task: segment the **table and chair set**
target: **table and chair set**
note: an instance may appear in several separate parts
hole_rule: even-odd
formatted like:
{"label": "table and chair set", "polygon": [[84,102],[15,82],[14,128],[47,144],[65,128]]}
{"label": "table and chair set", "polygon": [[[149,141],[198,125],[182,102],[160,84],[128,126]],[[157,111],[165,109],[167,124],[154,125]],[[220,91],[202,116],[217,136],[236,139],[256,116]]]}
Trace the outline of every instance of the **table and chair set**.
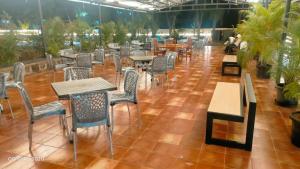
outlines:
{"label": "table and chair set", "polygon": [[[55,116],[59,117],[59,124],[61,124],[63,131],[74,145],[74,159],[76,160],[77,157],[76,152],[77,138],[76,134],[77,128],[99,126],[104,125],[107,130],[108,137],[110,145],[109,148],[112,155],[113,153],[112,142],[113,112],[114,114],[113,107],[121,103],[126,103],[130,115],[129,103],[136,105],[137,113],[140,114],[139,110],[137,94],[137,86],[139,75],[135,70],[126,70],[125,73],[124,92],[108,92],[117,90],[117,87],[101,77],[91,78],[87,69],[78,67],[68,67],[64,69],[64,81],[51,83],[52,88],[57,96],[59,100],[70,100],[70,113],[72,117],[72,126],[70,130],[68,126],[66,109],[64,104],[59,101],[55,101],[34,107],[23,83],[25,71],[25,67],[23,63],[15,63],[14,75],[22,75],[16,77],[13,82],[8,83],[7,78],[7,74],[3,73],[0,74],[0,96],[7,100],[6,89],[8,85],[17,88],[20,94],[26,110],[29,115],[28,137],[29,141],[29,151],[32,147],[32,138],[33,126],[35,122],[48,117]],[[142,120],[138,119],[139,124],[140,126]],[[111,106],[111,112],[109,112],[109,106]],[[12,117],[13,115],[12,110],[11,109]]]}
{"label": "table and chair set", "polygon": [[190,37],[186,43],[177,43],[173,40],[169,40],[165,42],[167,43],[161,44],[159,44],[157,40],[158,39],[153,39],[153,45],[154,55],[160,56],[164,56],[168,51],[175,52],[177,53],[177,58],[180,59],[184,57],[186,58],[186,62],[187,61],[188,57],[191,61],[193,52],[192,47],[192,40]]}

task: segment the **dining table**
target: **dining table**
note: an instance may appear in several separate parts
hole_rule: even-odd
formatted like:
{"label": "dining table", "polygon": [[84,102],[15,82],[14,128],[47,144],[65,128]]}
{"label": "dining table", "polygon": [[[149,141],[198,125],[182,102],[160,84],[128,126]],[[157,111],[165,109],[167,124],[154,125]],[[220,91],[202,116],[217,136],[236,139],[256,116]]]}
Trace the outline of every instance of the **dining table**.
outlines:
{"label": "dining table", "polygon": [[146,62],[151,62],[155,56],[129,56],[129,60],[130,58],[134,63],[139,62],[143,62],[141,63]]}
{"label": "dining table", "polygon": [[52,87],[58,97],[59,100],[68,100],[70,99],[70,95],[74,94],[78,94],[87,92],[96,91],[110,91],[117,90],[117,87],[104,79],[100,77],[95,77],[97,78],[93,78],[78,80],[67,81],[59,82],[55,82],[51,84]]}
{"label": "dining table", "polygon": [[184,43],[182,44],[159,44],[158,47],[160,50],[164,50],[177,51],[179,49],[184,49],[188,48],[188,44],[184,44]]}

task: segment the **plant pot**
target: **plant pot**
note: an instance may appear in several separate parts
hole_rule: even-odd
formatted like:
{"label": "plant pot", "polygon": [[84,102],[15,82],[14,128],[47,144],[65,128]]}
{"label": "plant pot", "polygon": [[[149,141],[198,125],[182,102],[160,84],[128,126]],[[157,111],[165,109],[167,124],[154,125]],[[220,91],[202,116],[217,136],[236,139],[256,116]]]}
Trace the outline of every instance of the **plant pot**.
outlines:
{"label": "plant pot", "polygon": [[298,100],[296,99],[289,99],[285,98],[283,90],[284,90],[284,84],[280,83],[281,84],[277,84],[276,88],[277,92],[277,96],[275,100],[277,104],[281,106],[288,107],[297,106],[298,104]]}
{"label": "plant pot", "polygon": [[257,64],[256,67],[256,76],[261,79],[268,79],[270,78],[270,74],[271,74],[270,70],[272,66],[268,64],[264,65],[266,64]]}
{"label": "plant pot", "polygon": [[290,119],[292,120],[292,126],[291,141],[295,146],[300,147],[300,112],[298,111],[299,112],[295,112],[290,115]]}

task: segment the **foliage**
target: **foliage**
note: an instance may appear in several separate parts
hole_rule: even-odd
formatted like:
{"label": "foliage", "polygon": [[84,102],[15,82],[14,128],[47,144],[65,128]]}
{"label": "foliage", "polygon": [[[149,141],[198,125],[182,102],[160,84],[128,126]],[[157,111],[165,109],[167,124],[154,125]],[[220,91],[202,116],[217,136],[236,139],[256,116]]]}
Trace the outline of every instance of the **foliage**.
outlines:
{"label": "foliage", "polygon": [[150,14],[149,16],[148,14],[148,22],[149,28],[150,28],[152,33],[152,37],[155,37],[157,32],[159,28],[159,26],[155,18],[154,19],[154,14]]}
{"label": "foliage", "polygon": [[19,41],[23,41],[29,43],[27,44],[18,46],[18,53],[20,53],[20,55],[19,60],[21,61],[28,60],[36,58],[43,57],[44,55],[44,49],[42,41],[42,36],[38,35],[30,35],[32,36],[21,37],[23,38],[18,38]]}
{"label": "foliage", "polygon": [[282,72],[282,76],[283,76],[285,80],[285,84],[286,84],[284,89],[285,97],[290,98],[300,98],[300,83],[299,85],[300,77],[300,26],[300,16],[299,16],[295,19],[296,18],[291,18],[288,29],[288,36],[292,38],[292,43],[285,48],[284,47],[284,52],[288,54],[285,58],[285,63],[287,64],[282,64],[282,69],[281,67]]}
{"label": "foliage", "polygon": [[46,22],[44,25],[44,29],[43,34],[46,47],[46,51],[54,56],[58,56],[58,51],[64,47],[64,43],[65,37],[64,39],[65,26],[64,22],[58,17],[54,17]]}
{"label": "foliage", "polygon": [[149,21],[150,15],[148,14],[140,13],[136,13],[133,17],[133,19],[129,23],[128,26],[127,24],[128,30],[131,34],[131,39],[135,39],[138,38],[136,37],[145,33],[145,28],[148,29],[149,25]]}
{"label": "foliage", "polygon": [[124,45],[127,39],[127,35],[128,31],[127,29],[122,23],[118,22],[115,27],[115,31],[114,42],[119,43],[119,45]]}
{"label": "foliage", "polygon": [[273,0],[270,5],[268,9],[259,4],[255,4],[253,10],[249,11],[247,17],[248,19],[241,24],[238,25],[237,31],[241,34],[244,41],[247,41],[248,45],[248,50],[244,54],[245,58],[241,60],[245,63],[239,63],[244,66],[258,54],[259,56],[259,64],[265,65],[268,64],[272,64],[273,56],[276,55],[279,50],[280,46],[282,29],[283,21],[279,18],[283,18],[284,10],[284,0]]}
{"label": "foliage", "polygon": [[17,56],[17,39],[14,33],[12,31],[8,33],[7,33],[2,36],[0,36],[0,65],[1,67],[6,66],[12,65],[18,59]]}
{"label": "foliage", "polygon": [[75,19],[77,20],[71,21],[71,22],[67,24],[67,32],[73,34],[71,33],[75,33],[78,35],[76,36],[83,37],[86,33],[90,33],[91,31],[91,29],[88,23],[80,19]]}
{"label": "foliage", "polygon": [[29,29],[29,24],[30,26],[29,22],[26,22],[18,21],[19,27],[23,30]]}
{"label": "foliage", "polygon": [[102,38],[105,46],[107,47],[108,43],[111,43],[113,41],[113,37],[115,28],[115,23],[113,21],[109,21],[111,22],[103,23],[100,27],[102,35]]}
{"label": "foliage", "polygon": [[80,51],[84,51],[87,52],[92,50],[95,48],[93,44],[95,43],[90,38],[89,34],[90,34],[92,30],[88,23],[81,19],[77,18],[77,19],[67,24],[67,31],[71,37],[71,42],[73,45],[73,35],[75,32],[78,38],[79,38],[80,44]]}
{"label": "foliage", "polygon": [[172,33],[177,32],[173,30],[175,30],[175,26],[177,15],[180,13],[176,12],[171,12],[173,13],[166,13],[167,21],[169,30],[169,34],[171,37]]}
{"label": "foliage", "polygon": [[179,31],[175,29],[174,29],[171,34],[170,37],[171,37],[177,40],[179,37]]}
{"label": "foliage", "polygon": [[97,40],[95,36],[88,36],[84,37],[81,41],[81,51],[88,52],[90,52],[96,49]]}

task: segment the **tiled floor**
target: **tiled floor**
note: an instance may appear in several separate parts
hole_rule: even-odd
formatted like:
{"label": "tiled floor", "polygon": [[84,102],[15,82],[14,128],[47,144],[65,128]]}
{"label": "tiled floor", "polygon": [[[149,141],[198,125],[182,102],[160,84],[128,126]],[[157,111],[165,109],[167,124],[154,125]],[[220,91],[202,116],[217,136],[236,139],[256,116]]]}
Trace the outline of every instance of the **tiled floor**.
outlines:
{"label": "tiled floor", "polygon": [[[28,120],[24,107],[16,90],[11,89],[9,93],[16,119],[12,120],[4,102],[6,111],[2,114],[0,124],[0,168],[85,168],[108,169],[200,169],[209,168],[213,169],[224,168],[230,168],[241,169],[245,168],[262,169],[276,168],[289,169],[300,168],[300,149],[292,145],[289,139],[291,123],[288,117],[294,109],[280,107],[274,104],[275,90],[272,80],[255,79],[254,65],[248,69],[252,75],[258,103],[255,127],[253,148],[252,152],[204,144],[206,117],[206,111],[212,95],[216,82],[221,81],[239,82],[238,77],[222,77],[220,71],[223,52],[221,47],[207,47],[190,61],[178,61],[175,72],[170,74],[169,83],[151,88],[149,79],[146,87],[143,72],[139,81],[139,98],[143,125],[138,129],[135,106],[131,106],[132,111],[130,121],[126,106],[120,105],[116,106],[115,119],[115,126],[113,136],[114,156],[110,158],[104,129],[93,128],[78,130],[78,161],[73,161],[73,148],[64,135],[58,122],[58,118],[51,118],[34,123],[33,146],[32,154],[28,150],[27,128]],[[26,76],[25,85],[32,99],[34,106],[58,99],[51,88],[49,73],[42,73]],[[244,140],[245,126],[239,123],[215,121],[213,135],[223,138],[233,138],[239,140]],[[97,66],[94,74],[114,83],[114,68],[110,61],[104,66]],[[56,76],[58,81],[62,80],[63,75],[60,71]]]}

